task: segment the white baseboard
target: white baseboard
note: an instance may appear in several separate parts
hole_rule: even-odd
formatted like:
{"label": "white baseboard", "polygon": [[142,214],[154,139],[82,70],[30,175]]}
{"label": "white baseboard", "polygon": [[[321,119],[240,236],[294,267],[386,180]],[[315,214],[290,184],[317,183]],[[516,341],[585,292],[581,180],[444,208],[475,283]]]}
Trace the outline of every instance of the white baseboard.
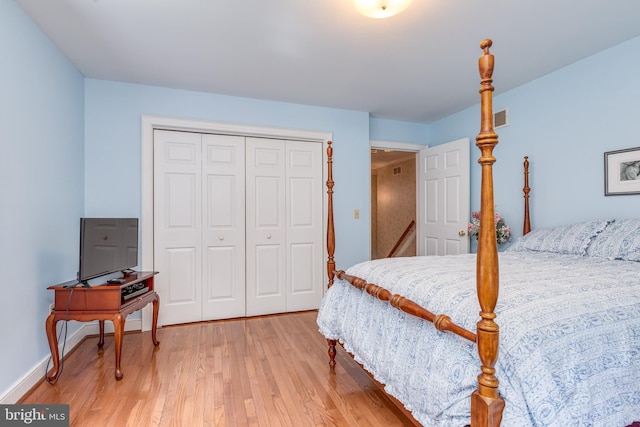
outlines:
{"label": "white baseboard", "polygon": [[[48,363],[51,370],[53,364],[49,362],[51,356],[47,356],[22,377],[13,384],[0,398],[0,404],[14,404],[32,388],[40,382],[44,380],[45,370]],[[81,343],[86,336],[95,335],[99,335],[99,327],[97,322],[83,323],[79,329],[71,335],[67,337],[65,349],[65,354],[69,354],[75,347]],[[141,330],[142,323],[141,319],[130,319],[125,322],[125,331],[136,331]],[[113,324],[110,322],[105,322],[105,333],[113,333]],[[62,343],[59,343],[59,351],[62,356]]]}

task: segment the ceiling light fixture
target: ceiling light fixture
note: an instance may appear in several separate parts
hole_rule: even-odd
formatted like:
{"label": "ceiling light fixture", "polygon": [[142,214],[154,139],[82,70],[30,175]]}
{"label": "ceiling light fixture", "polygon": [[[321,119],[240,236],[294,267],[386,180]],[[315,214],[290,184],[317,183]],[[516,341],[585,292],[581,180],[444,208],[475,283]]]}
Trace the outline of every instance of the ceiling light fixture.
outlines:
{"label": "ceiling light fixture", "polygon": [[355,6],[359,13],[372,18],[387,18],[398,14],[406,9],[411,4],[413,0],[354,0]]}

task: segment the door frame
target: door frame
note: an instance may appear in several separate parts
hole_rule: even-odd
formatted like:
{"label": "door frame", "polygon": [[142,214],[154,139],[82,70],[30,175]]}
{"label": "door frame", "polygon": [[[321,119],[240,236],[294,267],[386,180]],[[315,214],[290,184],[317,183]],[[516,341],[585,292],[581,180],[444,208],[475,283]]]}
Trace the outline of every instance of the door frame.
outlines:
{"label": "door frame", "polygon": [[[314,131],[223,122],[197,120],[172,117],[149,115],[141,115],[141,122],[141,238],[141,251],[140,266],[143,271],[154,271],[154,238],[153,234],[154,226],[153,183],[154,170],[153,145],[153,134],[156,129],[244,136],[272,138],[323,143],[323,153],[322,157],[323,165],[323,182],[327,181],[327,143],[332,140],[332,131]],[[149,306],[142,309],[142,331],[151,330],[152,318],[152,310]],[[327,192],[323,190],[323,236],[326,236],[326,227],[328,215],[327,206]],[[323,239],[323,254],[327,254],[326,239]]]}
{"label": "door frame", "polygon": [[[420,144],[403,142],[382,140],[369,140],[370,149],[387,150],[410,152],[416,154],[416,174],[415,178],[416,186],[416,219],[420,218],[420,207],[418,201],[419,192],[418,183],[418,174],[417,174],[419,163],[418,153],[422,150],[431,147],[427,144]],[[417,227],[416,230],[416,253],[418,253],[418,248]],[[370,243],[369,253],[371,257],[371,245],[374,243]],[[370,190],[370,200],[372,200],[371,189]],[[371,163],[368,168],[371,170]],[[369,155],[369,162],[371,158]]]}

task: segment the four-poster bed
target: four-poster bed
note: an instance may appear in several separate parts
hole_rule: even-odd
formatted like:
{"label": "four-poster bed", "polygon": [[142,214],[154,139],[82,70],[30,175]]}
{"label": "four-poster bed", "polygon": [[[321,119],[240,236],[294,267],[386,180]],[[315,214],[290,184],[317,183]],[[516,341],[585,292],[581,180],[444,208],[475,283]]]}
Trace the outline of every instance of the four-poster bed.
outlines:
{"label": "four-poster bed", "polygon": [[[480,44],[484,52],[478,61],[481,79],[481,130],[476,139],[482,171],[481,196],[481,224],[492,224],[479,230],[478,253],[438,257],[391,258],[360,263],[346,271],[336,271],[334,256],[332,146],[328,148],[328,202],[329,220],[327,236],[329,288],[318,313],[318,323],[329,344],[330,367],[335,367],[336,342],[340,342],[367,371],[423,425],[460,426],[471,423],[471,427],[546,425],[552,426],[587,425],[624,426],[639,418],[640,396],[640,330],[640,295],[635,291],[640,285],[640,220],[600,220],[530,232],[529,211],[528,161],[525,157],[525,216],[523,235],[507,252],[498,254],[494,225],[493,176],[493,149],[499,140],[492,127],[493,56],[489,53],[490,39]],[[500,260],[500,302],[498,298],[498,260]],[[501,331],[495,319],[508,326]]]}

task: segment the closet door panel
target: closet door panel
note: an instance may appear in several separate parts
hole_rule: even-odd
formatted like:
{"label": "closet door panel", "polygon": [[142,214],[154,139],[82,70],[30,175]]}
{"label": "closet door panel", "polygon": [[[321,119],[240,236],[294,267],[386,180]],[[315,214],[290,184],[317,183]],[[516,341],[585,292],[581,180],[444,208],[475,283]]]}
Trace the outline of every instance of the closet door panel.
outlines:
{"label": "closet door panel", "polygon": [[322,200],[323,189],[322,178],[322,144],[297,141],[286,141],[286,212],[287,284],[286,307],[287,311],[298,311],[318,308],[323,294],[323,242],[322,215],[323,211]]}
{"label": "closet door panel", "polygon": [[286,193],[285,170],[285,142],[280,140],[257,138],[246,138],[246,267],[247,274],[246,291],[247,316],[286,312],[285,240],[285,197]]}
{"label": "closet door panel", "polygon": [[155,130],[154,135],[154,263],[156,269],[162,273],[156,277],[156,288],[160,297],[159,325],[198,321],[202,319],[201,298],[201,276],[202,260],[201,231],[201,172],[200,168],[201,156],[201,138],[199,134]]}
{"label": "closet door panel", "polygon": [[[171,313],[174,309],[178,311],[184,311],[185,307],[191,307],[199,301],[200,289],[196,286],[199,281],[197,269],[199,263],[197,257],[197,250],[193,247],[175,247],[171,248],[167,248],[164,253],[164,265],[169,284],[181,284],[178,286],[168,286],[168,293],[164,292],[163,301],[166,300],[165,307],[171,311],[167,314],[173,317]],[[189,319],[194,322],[195,316],[193,318],[183,313],[185,319]]]}
{"label": "closet door panel", "polygon": [[280,245],[256,245],[255,250],[255,262],[256,266],[255,284],[255,290],[254,294],[257,299],[267,299],[271,297],[275,297],[280,298],[284,297],[280,281],[282,277],[282,271],[280,270],[282,253]]}
{"label": "closet door panel", "polygon": [[245,316],[245,138],[240,136],[213,135],[205,134],[202,138],[202,154],[203,196],[202,209],[203,225],[202,238],[205,255],[203,272],[203,320],[207,320]]}
{"label": "closet door panel", "polygon": [[[313,244],[304,244],[291,244],[290,249],[291,256],[289,265],[290,281],[290,298],[295,298],[296,296],[310,293],[314,291],[315,283],[314,273],[317,269],[313,262],[318,255]],[[290,301],[288,308],[292,305]]]}

